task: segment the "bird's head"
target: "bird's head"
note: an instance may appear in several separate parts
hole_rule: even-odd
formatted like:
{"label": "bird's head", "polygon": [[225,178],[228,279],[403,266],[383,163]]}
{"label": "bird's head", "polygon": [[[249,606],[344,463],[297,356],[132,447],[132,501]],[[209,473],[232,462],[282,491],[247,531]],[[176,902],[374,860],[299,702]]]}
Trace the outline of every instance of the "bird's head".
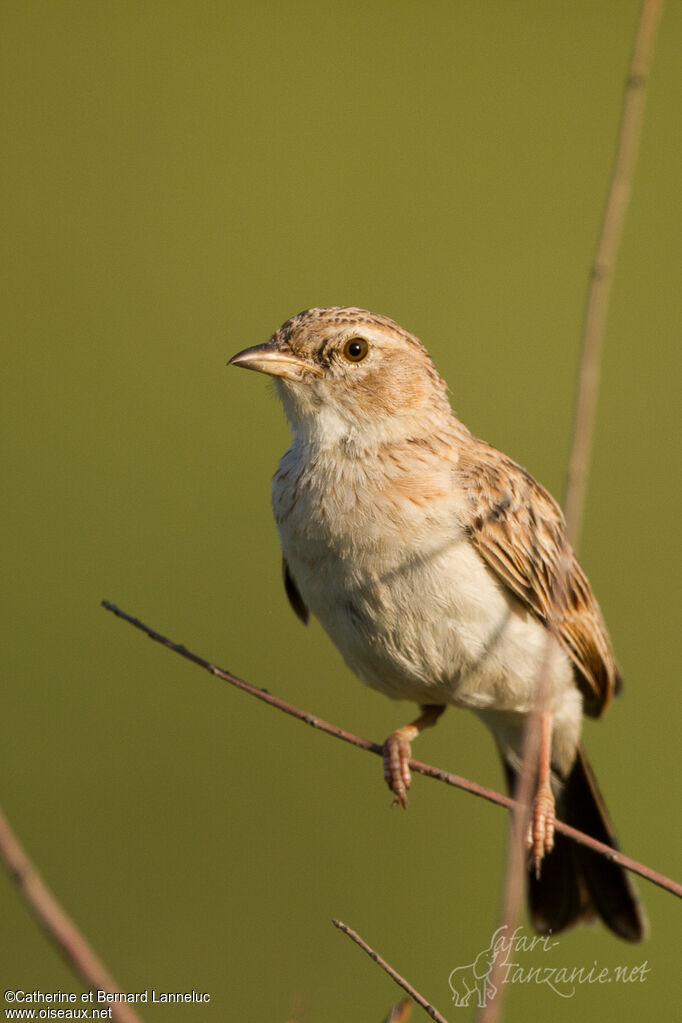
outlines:
{"label": "bird's head", "polygon": [[431,421],[434,415],[450,415],[446,386],[436,371],[428,353],[419,340],[388,318],[355,308],[332,307],[307,310],[286,321],[266,343],[242,350],[230,359],[229,364],[265,373],[272,377],[292,428],[305,436],[332,443],[340,439],[364,433],[373,440],[422,434],[426,421]]}

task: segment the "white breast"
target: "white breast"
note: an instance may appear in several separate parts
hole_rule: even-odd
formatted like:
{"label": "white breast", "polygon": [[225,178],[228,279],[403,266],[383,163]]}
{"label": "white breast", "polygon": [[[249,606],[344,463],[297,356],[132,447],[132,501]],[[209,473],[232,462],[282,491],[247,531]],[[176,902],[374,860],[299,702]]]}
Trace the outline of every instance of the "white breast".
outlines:
{"label": "white breast", "polygon": [[[340,469],[338,460],[301,458],[294,448],[284,456],[273,484],[273,503],[284,555],[304,601],[323,626],[353,672],[365,682],[388,695],[421,703],[451,703],[479,710],[526,711],[532,708],[535,682],[546,647],[546,630],[493,575],[462,529],[461,496],[453,492],[450,466],[442,466],[443,479],[430,479],[431,497],[420,503],[406,503],[399,487],[376,486],[376,467],[351,459]],[[560,694],[573,687],[572,670],[564,654],[554,656],[552,687]]]}

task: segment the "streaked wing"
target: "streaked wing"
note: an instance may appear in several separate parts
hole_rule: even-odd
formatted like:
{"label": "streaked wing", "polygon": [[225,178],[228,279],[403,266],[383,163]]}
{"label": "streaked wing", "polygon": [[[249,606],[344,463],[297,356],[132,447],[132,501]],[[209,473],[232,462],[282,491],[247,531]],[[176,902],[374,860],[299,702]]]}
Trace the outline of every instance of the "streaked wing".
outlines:
{"label": "streaked wing", "polygon": [[605,623],[588,581],[567,541],[563,514],[553,498],[521,467],[482,441],[475,441],[471,451],[462,451],[455,471],[470,503],[468,530],[471,540],[494,572],[537,617],[552,628],[577,669],[577,680],[583,694],[585,712],[593,716],[601,714],[621,682]]}

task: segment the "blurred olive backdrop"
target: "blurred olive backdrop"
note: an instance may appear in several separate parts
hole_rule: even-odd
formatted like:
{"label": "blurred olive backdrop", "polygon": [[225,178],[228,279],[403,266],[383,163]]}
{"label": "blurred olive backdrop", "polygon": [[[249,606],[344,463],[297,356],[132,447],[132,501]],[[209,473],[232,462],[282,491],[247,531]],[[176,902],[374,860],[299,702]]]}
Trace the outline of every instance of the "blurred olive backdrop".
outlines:
{"label": "blurred olive backdrop", "polygon": [[[505,813],[469,796],[417,778],[408,813],[391,812],[379,762],[264,707],[148,641],[98,607],[106,597],[217,663],[342,726],[379,741],[413,712],[359,686],[316,623],[305,630],[290,612],[281,587],[278,544],[269,506],[270,476],[288,441],[284,419],[265,379],[224,368],[230,354],[266,338],[285,318],[311,305],[356,304],[392,316],[423,339],[452,390],[453,405],[471,429],[510,453],[561,497],[569,441],[583,299],[611,165],[624,77],[639,9],[636,0],[384,3],[5,2],[0,15],[2,166],[4,666],[0,802],[43,873],[125,989],[209,991],[209,1006],[145,1007],[146,1020],[379,1021],[399,990],[329,923],[337,915],[356,928],[453,1019],[472,1017],[449,1003],[448,974],[487,946],[497,919],[506,834]],[[586,739],[626,851],[665,872],[680,876],[678,611],[680,256],[680,63],[682,5],[672,2],[664,13],[634,193],[613,291],[582,557],[607,617],[626,679],[626,694],[600,723],[586,725]],[[642,881],[653,937],[641,948],[629,948],[596,927],[565,935],[558,950],[525,959],[525,966],[649,966],[645,983],[584,985],[568,1000],[537,984],[508,988],[510,1018],[671,1019],[679,998],[679,902]],[[82,990],[2,874],[0,878],[0,981],[3,988]],[[415,755],[496,787],[504,784],[491,741],[476,720],[451,710]]]}

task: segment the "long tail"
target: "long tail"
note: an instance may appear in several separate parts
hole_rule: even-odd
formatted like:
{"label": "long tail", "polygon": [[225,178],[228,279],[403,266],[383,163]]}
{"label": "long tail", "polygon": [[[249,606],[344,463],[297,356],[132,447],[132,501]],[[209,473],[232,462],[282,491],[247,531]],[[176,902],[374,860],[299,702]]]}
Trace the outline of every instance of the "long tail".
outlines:
{"label": "long tail", "polygon": [[[646,937],[648,930],[646,914],[628,872],[617,864],[557,833],[553,850],[543,861],[540,879],[536,878],[534,870],[529,871],[527,890],[530,916],[534,928],[541,934],[557,933],[579,922],[588,922],[598,915],[612,932],[628,941],[637,942]],[[557,817],[613,848],[618,849],[614,830],[591,767],[583,750],[579,748],[574,765],[557,800]],[[514,791],[516,775],[512,767],[504,762],[510,792]]]}

